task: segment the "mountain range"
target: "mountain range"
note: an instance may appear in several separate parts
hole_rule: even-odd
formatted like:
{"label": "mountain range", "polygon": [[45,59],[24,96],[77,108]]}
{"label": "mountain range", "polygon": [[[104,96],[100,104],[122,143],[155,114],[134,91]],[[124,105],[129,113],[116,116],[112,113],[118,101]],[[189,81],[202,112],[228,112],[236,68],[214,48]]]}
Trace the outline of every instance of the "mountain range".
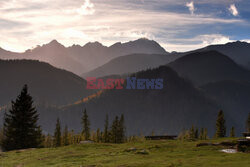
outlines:
{"label": "mountain range", "polygon": [[[185,53],[168,53],[158,44],[154,41],[142,39],[126,43],[117,43],[107,48],[98,42],[89,43],[84,46],[74,45],[70,47],[65,47],[56,41],[50,43],[22,53],[14,53],[0,49],[0,58],[5,59],[41,59],[58,67],[56,68],[49,64],[35,60],[0,60],[0,75],[1,79],[0,86],[1,90],[0,99],[0,116],[3,116],[3,112],[9,107],[10,101],[16,97],[24,84],[28,85],[40,115],[40,123],[44,131],[52,134],[56,120],[59,116],[63,125],[67,124],[69,128],[79,132],[81,127],[80,118],[85,107],[88,111],[92,129],[103,128],[105,115],[109,114],[111,120],[117,115],[124,114],[127,128],[127,134],[149,134],[153,131],[158,134],[175,134],[194,125],[200,127],[208,128],[211,137],[214,133],[214,127],[217,114],[220,108],[225,112],[226,122],[228,129],[234,125],[238,135],[244,130],[245,120],[249,112],[250,88],[250,73],[247,67],[248,58],[246,55],[249,44],[242,42],[236,42],[223,45],[212,46]],[[164,88],[160,90],[106,90],[95,96],[96,90],[87,90],[85,80],[75,74],[81,74],[85,72],[83,76],[100,77],[105,79],[110,77],[126,79],[126,76],[151,79],[164,78]],[[245,47],[244,53],[236,52]],[[75,73],[64,70],[59,68],[71,70]],[[231,54],[226,54],[226,50]]]}
{"label": "mountain range", "polygon": [[190,55],[191,53],[204,52],[212,51],[216,51],[226,56],[237,64],[247,69],[250,69],[250,56],[247,55],[250,51],[250,45],[249,43],[237,41],[238,42],[234,42],[228,43],[224,45],[213,45],[193,51],[180,53],[176,52],[168,53],[163,55],[159,55],[139,54],[128,55],[120,57],[115,58],[106,63],[101,66],[87,72],[81,75],[83,78],[90,77],[102,77],[107,75],[118,74],[124,74],[129,73],[136,72],[140,70],[144,70],[149,68],[153,68],[162,65],[167,64],[177,59],[186,55]]}
{"label": "mountain range", "polygon": [[79,75],[96,68],[106,63],[112,59],[118,57],[136,53],[151,54],[167,54],[167,52],[156,42],[152,40],[149,40],[145,38],[142,38],[137,40],[124,43],[116,43],[110,47],[104,46],[98,42],[88,43],[83,46],[78,45],[74,45],[69,47],[66,47],[59,43],[58,41],[54,40],[47,44],[41,45],[43,46],[38,46],[33,49],[26,50],[24,53],[17,53],[4,50],[0,48],[0,59],[27,59],[38,60],[50,63],[53,66],[67,70]]}
{"label": "mountain range", "polygon": [[[128,120],[127,125],[130,133],[135,134],[144,133],[148,134],[153,131],[159,134],[167,133],[172,134],[176,132],[192,126],[192,124],[199,127],[205,127],[209,129],[210,136],[214,135],[214,129],[216,117],[218,110],[222,109],[225,113],[227,127],[235,127],[238,135],[244,130],[246,118],[249,112],[248,108],[250,107],[248,100],[250,100],[250,94],[248,94],[250,83],[250,71],[237,64],[227,56],[215,51],[190,53],[168,64],[158,68],[145,70],[131,75],[140,78],[164,78],[164,89],[160,91],[154,90],[113,90],[107,91],[96,98],[92,99],[88,102],[70,106],[63,108],[65,113],[74,113],[77,118],[81,115],[81,109],[87,108],[94,123],[92,124],[94,128],[101,127],[106,113],[113,117],[122,113],[126,115]],[[75,128],[79,130],[80,122],[74,122]],[[70,125],[70,120],[66,120],[62,117],[65,123]]]}

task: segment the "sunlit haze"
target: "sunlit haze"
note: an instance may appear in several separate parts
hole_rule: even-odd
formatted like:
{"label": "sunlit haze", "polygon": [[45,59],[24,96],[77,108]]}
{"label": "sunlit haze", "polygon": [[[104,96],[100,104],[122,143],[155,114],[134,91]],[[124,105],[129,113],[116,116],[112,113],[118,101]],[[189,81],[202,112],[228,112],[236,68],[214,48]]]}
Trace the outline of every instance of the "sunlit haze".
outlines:
{"label": "sunlit haze", "polygon": [[52,1],[44,0],[0,0],[0,47],[8,50],[21,52],[38,45],[47,43],[54,39],[66,46],[74,44],[84,45],[88,42],[99,41],[104,45],[108,46],[116,42],[125,42],[143,37],[154,40],[161,44],[167,51],[186,51],[202,47],[211,44],[223,44],[232,41],[239,40],[250,41],[250,35],[249,31],[250,27],[250,1],[244,0],[195,0],[191,1],[183,0],[89,0],[56,0]]}

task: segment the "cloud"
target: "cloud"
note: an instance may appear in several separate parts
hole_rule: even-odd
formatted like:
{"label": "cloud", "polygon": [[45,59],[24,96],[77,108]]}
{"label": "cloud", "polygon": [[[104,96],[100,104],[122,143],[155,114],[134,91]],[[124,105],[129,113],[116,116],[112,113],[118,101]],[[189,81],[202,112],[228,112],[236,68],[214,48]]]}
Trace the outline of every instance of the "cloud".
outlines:
{"label": "cloud", "polygon": [[[166,46],[166,50],[175,50],[180,51],[191,50],[200,46],[204,46],[205,44],[214,43],[227,40],[228,32],[225,38],[218,36],[211,39],[208,37],[199,35],[204,34],[210,34],[223,33],[227,27],[236,26],[240,30],[241,26],[247,26],[248,20],[239,17],[235,18],[220,17],[212,13],[206,13],[203,9],[199,14],[197,13],[191,17],[189,13],[183,12],[187,0],[149,0],[144,2],[132,0],[74,0],[56,0],[52,3],[48,0],[16,0],[14,4],[12,0],[5,0],[3,5],[0,4],[0,47],[17,51],[23,51],[32,47],[32,45],[40,45],[56,39],[66,46],[77,44],[83,45],[88,42],[99,41],[105,45],[110,45],[118,41],[123,42],[134,40],[138,38],[145,37],[155,40]],[[199,1],[189,0],[190,12],[195,12],[195,5],[201,6],[201,3],[210,2],[209,0],[205,0]],[[13,21],[19,23],[18,27],[14,25]],[[209,8],[209,4],[205,4],[204,6]],[[21,23],[28,23],[24,27]],[[17,33],[17,29],[24,33]],[[231,4],[229,3],[222,6],[224,7]],[[13,22],[7,22],[3,20],[10,20]],[[201,40],[196,37],[198,36],[203,39]],[[212,0],[215,4],[218,1]],[[220,3],[227,0],[221,0]],[[7,27],[12,26],[12,28]]]}
{"label": "cloud", "polygon": [[94,4],[89,1],[91,0],[85,0],[84,6],[83,4],[78,10],[77,8],[77,13],[81,15],[93,15],[95,11],[94,6]]}
{"label": "cloud", "polygon": [[20,21],[11,20],[5,19],[0,18],[0,30],[6,29],[19,28],[24,26],[28,26],[28,23]]}
{"label": "cloud", "polygon": [[183,52],[201,48],[205,47],[209,45],[224,44],[229,43],[227,42],[232,42],[235,40],[231,40],[230,37],[222,35],[223,34],[202,34],[204,35],[199,35],[195,36],[192,38],[186,38],[188,39],[183,38],[178,39],[174,39],[170,42],[162,42],[161,45],[168,51],[176,51]]}
{"label": "cloud", "polygon": [[188,7],[190,12],[192,13],[190,14],[194,14],[195,9],[194,4],[194,2],[192,0],[189,4],[187,1],[186,6],[187,7]]}
{"label": "cloud", "polygon": [[235,5],[236,4],[231,4],[229,8],[228,9],[231,13],[232,15],[237,16],[239,15],[239,13]]}
{"label": "cloud", "polygon": [[250,43],[250,39],[242,39],[244,40],[240,40],[248,43]]}
{"label": "cloud", "polygon": [[197,38],[202,40],[202,42],[204,45],[208,45],[221,44],[225,44],[229,42],[231,42],[234,40],[229,40],[231,39],[227,36],[226,36],[219,34],[210,34],[208,35],[199,35]]}

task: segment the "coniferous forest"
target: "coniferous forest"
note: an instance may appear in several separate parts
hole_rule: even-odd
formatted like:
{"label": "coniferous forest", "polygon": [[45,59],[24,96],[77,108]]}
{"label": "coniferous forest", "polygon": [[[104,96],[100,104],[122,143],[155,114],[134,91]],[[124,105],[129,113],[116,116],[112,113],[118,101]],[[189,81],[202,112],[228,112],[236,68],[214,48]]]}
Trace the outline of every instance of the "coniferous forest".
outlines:
{"label": "coniferous forest", "polygon": [[[140,140],[140,136],[126,136],[125,119],[123,113],[119,118],[117,115],[109,126],[109,116],[106,114],[104,126],[95,130],[91,130],[91,124],[86,108],[83,111],[82,117],[80,118],[82,123],[82,133],[75,133],[74,130],[69,130],[66,124],[63,130],[59,117],[55,122],[55,127],[53,135],[43,133],[40,125],[38,125],[39,114],[38,114],[35,105],[34,107],[32,96],[29,94],[27,85],[24,86],[20,93],[17,97],[15,101],[12,101],[12,107],[9,111],[5,113],[4,120],[4,125],[1,131],[1,145],[4,151],[23,149],[32,148],[51,147],[55,147],[66,146],[72,144],[77,144],[83,142],[112,143],[122,143],[136,140]],[[209,139],[207,128],[201,127],[201,128],[193,126],[188,130],[181,131],[178,136],[179,139],[184,140],[205,140]],[[214,136],[216,138],[222,138],[227,137],[224,113],[222,110],[220,110],[215,123],[216,127],[216,132]],[[246,124],[246,132],[249,132],[250,122],[250,116],[247,117]],[[235,137],[235,130],[232,126],[229,137]]]}

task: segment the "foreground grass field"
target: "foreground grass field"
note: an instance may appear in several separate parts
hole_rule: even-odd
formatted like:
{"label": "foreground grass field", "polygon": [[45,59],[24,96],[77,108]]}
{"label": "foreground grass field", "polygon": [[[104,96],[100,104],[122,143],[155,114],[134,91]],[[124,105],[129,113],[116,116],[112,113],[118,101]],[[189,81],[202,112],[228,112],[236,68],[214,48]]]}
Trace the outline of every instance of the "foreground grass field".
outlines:
{"label": "foreground grass field", "polygon": [[[102,167],[173,167],[177,166],[194,167],[200,166],[209,167],[249,167],[250,163],[250,154],[244,153],[227,154],[220,151],[223,147],[211,146],[196,147],[196,145],[199,141],[192,142],[175,140],[177,141],[146,141],[133,143],[117,144],[82,144],[56,148],[50,148],[34,149],[15,151],[3,153],[0,153],[0,167],[51,167],[49,166],[58,167],[95,167],[93,166]],[[218,140],[214,141],[210,140],[209,142],[219,142]],[[228,140],[233,140],[231,139],[223,139],[223,141]]]}

